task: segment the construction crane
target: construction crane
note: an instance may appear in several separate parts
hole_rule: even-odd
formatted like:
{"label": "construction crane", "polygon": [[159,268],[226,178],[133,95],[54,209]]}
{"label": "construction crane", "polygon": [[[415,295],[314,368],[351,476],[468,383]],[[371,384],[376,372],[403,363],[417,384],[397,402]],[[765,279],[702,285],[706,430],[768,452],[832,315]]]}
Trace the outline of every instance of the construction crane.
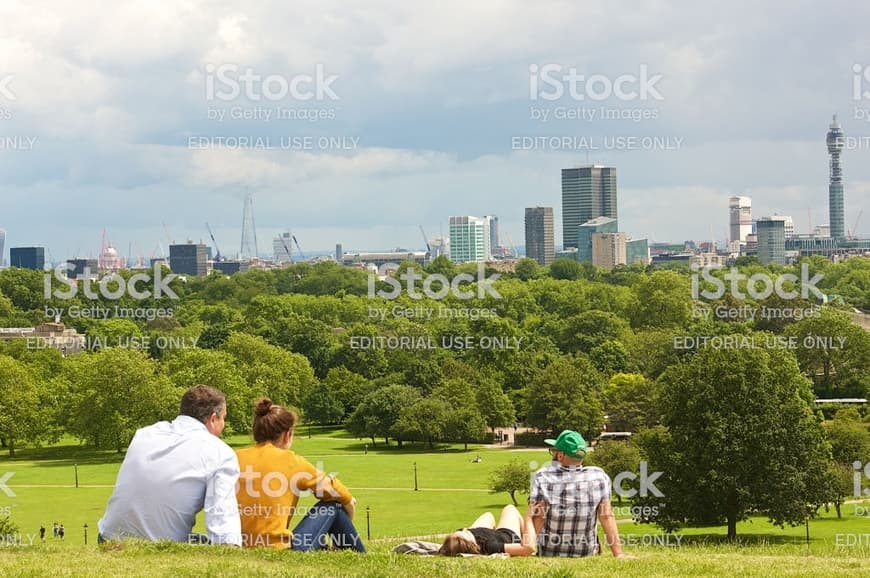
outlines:
{"label": "construction crane", "polygon": [[[290,247],[287,243],[283,234],[279,234],[278,237],[280,240],[284,249],[285,250],[289,261],[292,263],[292,252]],[[301,250],[300,253],[301,255]]]}
{"label": "construction crane", "polygon": [[292,235],[292,239],[297,248],[302,259],[303,260],[307,260],[295,236],[296,235]]}
{"label": "construction crane", "polygon": [[431,255],[432,253],[431,248],[429,244],[428,239],[422,225],[419,225],[419,228],[422,235],[424,239],[424,243],[427,249],[427,252]]}
{"label": "construction crane", "polygon": [[853,239],[857,238],[857,228],[863,213],[863,208],[858,214],[856,218],[853,226],[848,234],[848,239]]}
{"label": "construction crane", "polygon": [[216,253],[215,258],[214,256],[214,261],[221,261],[221,255],[220,250],[212,230],[208,222],[205,223],[211,239],[215,247]]}

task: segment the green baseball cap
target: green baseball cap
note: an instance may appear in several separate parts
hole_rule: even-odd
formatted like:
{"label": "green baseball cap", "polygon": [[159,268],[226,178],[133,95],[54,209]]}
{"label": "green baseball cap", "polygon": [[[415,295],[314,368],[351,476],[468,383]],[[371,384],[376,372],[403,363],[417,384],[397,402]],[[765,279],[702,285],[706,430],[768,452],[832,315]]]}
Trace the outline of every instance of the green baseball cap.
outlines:
{"label": "green baseball cap", "polygon": [[545,444],[555,447],[558,450],[563,452],[567,455],[574,458],[584,458],[586,454],[587,444],[583,437],[575,431],[571,430],[566,430],[561,432],[556,439],[544,439]]}

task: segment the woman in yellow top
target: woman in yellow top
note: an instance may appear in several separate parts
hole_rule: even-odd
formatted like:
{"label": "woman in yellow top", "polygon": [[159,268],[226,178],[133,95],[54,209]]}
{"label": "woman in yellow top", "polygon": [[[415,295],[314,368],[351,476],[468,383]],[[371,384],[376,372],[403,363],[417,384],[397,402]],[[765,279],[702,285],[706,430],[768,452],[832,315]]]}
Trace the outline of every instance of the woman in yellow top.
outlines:
{"label": "woman in yellow top", "polygon": [[[329,546],[327,535],[333,547],[366,552],[361,540],[352,522],[356,501],[343,484],[319,470],[304,458],[290,451],[297,415],[267,398],[255,401],[253,424],[255,446],[237,450],[240,472],[237,496],[241,520],[242,538],[244,547],[267,547],[303,551],[323,549]],[[289,529],[300,495],[303,491],[312,491],[319,501],[305,512],[301,520],[291,533]]]}

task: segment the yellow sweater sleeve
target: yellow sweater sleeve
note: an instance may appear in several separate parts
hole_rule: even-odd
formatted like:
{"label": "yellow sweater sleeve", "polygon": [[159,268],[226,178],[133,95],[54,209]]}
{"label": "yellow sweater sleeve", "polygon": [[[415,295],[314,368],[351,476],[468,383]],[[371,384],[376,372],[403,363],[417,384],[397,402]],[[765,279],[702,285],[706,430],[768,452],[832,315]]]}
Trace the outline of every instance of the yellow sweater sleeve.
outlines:
{"label": "yellow sweater sleeve", "polygon": [[315,467],[309,462],[303,458],[298,458],[304,462],[301,469],[309,475],[298,476],[299,489],[312,491],[317,499],[330,502],[338,502],[344,505],[348,504],[354,499],[349,490],[335,477],[329,476]]}

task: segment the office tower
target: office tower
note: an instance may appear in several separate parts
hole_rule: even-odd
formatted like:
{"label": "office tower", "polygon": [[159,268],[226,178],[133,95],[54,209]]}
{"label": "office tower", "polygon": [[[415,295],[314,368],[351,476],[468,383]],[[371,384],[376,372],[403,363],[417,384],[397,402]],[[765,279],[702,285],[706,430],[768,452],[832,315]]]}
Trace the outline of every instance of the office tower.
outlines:
{"label": "office tower", "polygon": [[775,264],[786,265],[785,254],[785,222],[775,217],[765,217],[757,220],[757,257],[762,264],[777,263]]}
{"label": "office tower", "polygon": [[243,210],[243,218],[239,259],[249,259],[258,257],[258,251],[256,231],[252,203],[252,194],[248,192],[245,196]]}
{"label": "office tower", "polygon": [[44,247],[12,247],[10,250],[10,266],[15,267],[38,270],[43,270],[45,264],[44,251]]}
{"label": "office tower", "polygon": [[0,267],[3,267],[5,264],[5,247],[6,231],[0,228]]}
{"label": "office tower", "polygon": [[605,217],[598,217],[584,223],[577,227],[576,237],[577,241],[575,247],[577,251],[576,256],[577,260],[583,262],[593,262],[593,254],[592,235],[599,233],[614,233],[618,232],[618,224],[616,219]]}
{"label": "office tower", "polygon": [[525,244],[526,256],[536,261],[539,265],[546,266],[552,263],[555,257],[553,211],[553,207],[527,207],[525,211]]}
{"label": "office tower", "polygon": [[577,232],[580,225],[598,217],[617,219],[617,184],[615,168],[595,165],[581,167],[562,169],[562,203],[563,225],[563,242],[565,249],[578,246]]}
{"label": "office tower", "polygon": [[785,239],[791,239],[794,235],[794,223],[792,217],[788,216],[779,215],[775,215],[769,218],[783,221],[784,227],[784,231]]}
{"label": "office tower", "polygon": [[186,244],[176,244],[170,245],[169,266],[174,273],[195,276],[205,276],[207,273],[207,256],[205,244],[200,243],[196,244],[189,240]]}
{"label": "office tower", "polygon": [[729,199],[730,223],[730,241],[746,241],[746,236],[752,233],[751,198],[743,196],[734,196]]}
{"label": "office tower", "polygon": [[336,262],[340,263],[342,262],[343,254],[343,249],[342,244],[338,243],[335,247],[335,258]]}
{"label": "office tower", "polygon": [[491,259],[489,221],[486,217],[462,216],[453,216],[449,217],[450,253],[451,260],[458,263],[467,262],[484,262]]}
{"label": "office tower", "polygon": [[287,263],[292,262],[292,252],[291,248],[292,238],[290,231],[286,231],[277,236],[273,240],[273,259],[276,264]]}
{"label": "office tower", "polygon": [[490,253],[492,254],[501,245],[499,237],[499,221],[497,216],[488,215],[484,217],[488,220],[489,232],[489,237]]}
{"label": "office tower", "polygon": [[612,233],[596,233],[592,235],[592,264],[597,267],[611,268],[617,265],[625,265],[627,262],[627,237],[625,233],[617,232]]}
{"label": "office tower", "polygon": [[836,239],[845,239],[844,194],[840,154],[844,146],[844,134],[834,114],[826,140],[830,158],[829,191],[829,210],[830,236]]}

